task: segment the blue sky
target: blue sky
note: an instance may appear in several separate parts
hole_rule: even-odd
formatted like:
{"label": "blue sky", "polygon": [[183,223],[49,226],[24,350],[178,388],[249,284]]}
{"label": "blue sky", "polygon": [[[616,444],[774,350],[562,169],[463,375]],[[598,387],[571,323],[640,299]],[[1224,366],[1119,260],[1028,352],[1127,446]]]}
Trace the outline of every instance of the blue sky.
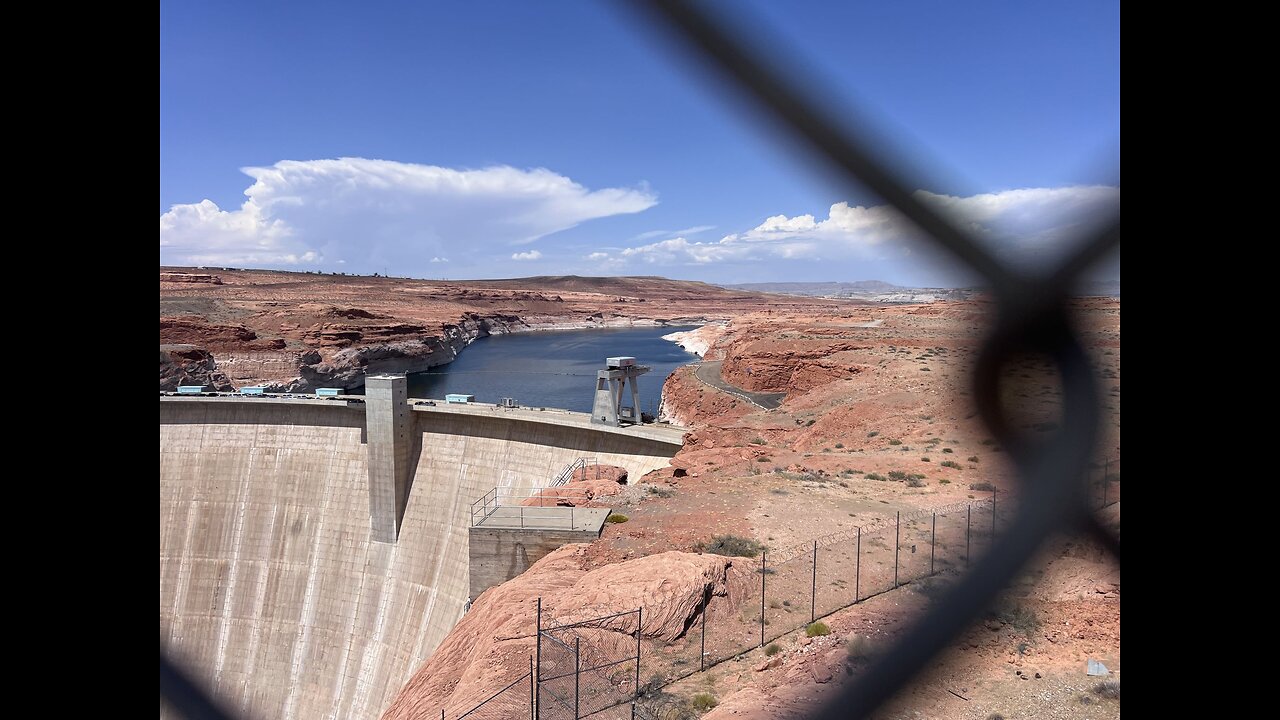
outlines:
{"label": "blue sky", "polygon": [[[451,279],[549,274],[655,274],[716,282],[881,279],[909,285],[960,284],[968,279],[940,265],[872,195],[836,181],[677,50],[613,2],[326,3],[162,2],[160,16],[160,263],[357,272]],[[1119,100],[1119,3],[1051,3],[975,2],[816,3],[715,2],[712,6],[753,34],[762,48],[790,48],[808,70],[808,92],[836,103],[857,102],[878,130],[929,176],[919,178],[921,197],[962,215],[1006,257],[1024,263],[1052,257],[1079,218],[1118,202]],[[1118,257],[1099,273],[1118,278]]]}

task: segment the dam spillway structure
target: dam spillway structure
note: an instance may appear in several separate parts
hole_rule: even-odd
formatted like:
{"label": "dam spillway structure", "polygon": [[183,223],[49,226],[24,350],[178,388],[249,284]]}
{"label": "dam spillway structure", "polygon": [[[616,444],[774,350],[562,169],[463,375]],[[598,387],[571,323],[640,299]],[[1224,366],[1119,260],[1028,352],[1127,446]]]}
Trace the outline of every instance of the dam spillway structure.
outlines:
{"label": "dam spillway structure", "polygon": [[625,468],[633,478],[667,465],[682,443],[683,429],[652,425],[617,427],[597,424],[585,413],[479,404],[432,404],[408,399],[404,376],[370,376],[365,395],[289,396],[273,394],[160,395],[160,625],[162,646],[230,711],[246,718],[376,718],[463,615],[472,587],[469,547],[472,503],[494,489],[546,484],[563,468],[584,456]]}
{"label": "dam spillway structure", "polygon": [[[649,372],[652,368],[636,364],[636,358],[628,356],[607,357],[605,369],[597,371],[596,388],[591,419],[593,423],[619,428],[623,423],[638,423],[642,422],[637,381],[640,376]],[[624,395],[629,386],[631,403],[629,407],[623,405]]]}

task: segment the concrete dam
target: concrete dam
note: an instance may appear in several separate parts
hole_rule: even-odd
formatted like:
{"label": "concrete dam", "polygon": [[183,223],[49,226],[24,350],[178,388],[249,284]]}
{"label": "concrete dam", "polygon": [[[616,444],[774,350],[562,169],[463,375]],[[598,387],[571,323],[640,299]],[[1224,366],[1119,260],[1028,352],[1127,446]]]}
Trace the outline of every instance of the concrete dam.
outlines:
{"label": "concrete dam", "polygon": [[366,395],[337,399],[214,396],[160,397],[160,629],[162,645],[234,713],[256,718],[376,718],[462,616],[470,592],[469,547],[472,503],[496,487],[542,486],[562,468],[583,457],[626,468],[632,480],[666,464],[682,445],[683,430],[657,426],[609,427],[591,423],[587,414],[469,405],[428,405],[407,400],[403,378],[370,378]]}

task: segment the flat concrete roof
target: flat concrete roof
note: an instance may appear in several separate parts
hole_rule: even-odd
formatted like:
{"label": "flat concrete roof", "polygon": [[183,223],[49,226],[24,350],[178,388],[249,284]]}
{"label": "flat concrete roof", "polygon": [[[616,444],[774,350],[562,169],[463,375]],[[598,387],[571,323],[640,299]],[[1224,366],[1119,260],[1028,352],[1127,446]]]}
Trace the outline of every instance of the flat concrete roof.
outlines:
{"label": "flat concrete roof", "polygon": [[475,523],[473,527],[490,529],[561,530],[600,532],[606,519],[611,512],[609,508],[531,507],[512,505],[498,507],[486,517]]}

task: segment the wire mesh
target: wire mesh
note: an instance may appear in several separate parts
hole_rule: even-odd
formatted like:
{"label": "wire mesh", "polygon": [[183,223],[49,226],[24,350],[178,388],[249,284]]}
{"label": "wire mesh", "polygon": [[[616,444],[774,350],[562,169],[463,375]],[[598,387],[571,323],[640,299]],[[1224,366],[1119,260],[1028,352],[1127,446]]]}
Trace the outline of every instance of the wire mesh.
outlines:
{"label": "wire mesh", "polygon": [[537,677],[537,717],[552,720],[563,718],[573,719],[577,717],[577,690],[578,656],[575,647],[567,644],[556,638],[544,634],[538,660]]}
{"label": "wire mesh", "polygon": [[474,707],[460,714],[442,713],[441,720],[450,720],[454,717],[458,720],[510,720],[516,718],[532,718],[534,713],[532,678],[532,670],[522,675]]}
{"label": "wire mesh", "polygon": [[538,671],[540,703],[544,688],[551,703],[546,708],[547,715],[539,707],[539,716],[547,718],[565,717],[582,718],[612,718],[630,717],[630,706],[638,690],[638,673],[641,649],[639,643],[642,615],[638,609],[569,623],[552,623],[539,629],[543,647]]}

